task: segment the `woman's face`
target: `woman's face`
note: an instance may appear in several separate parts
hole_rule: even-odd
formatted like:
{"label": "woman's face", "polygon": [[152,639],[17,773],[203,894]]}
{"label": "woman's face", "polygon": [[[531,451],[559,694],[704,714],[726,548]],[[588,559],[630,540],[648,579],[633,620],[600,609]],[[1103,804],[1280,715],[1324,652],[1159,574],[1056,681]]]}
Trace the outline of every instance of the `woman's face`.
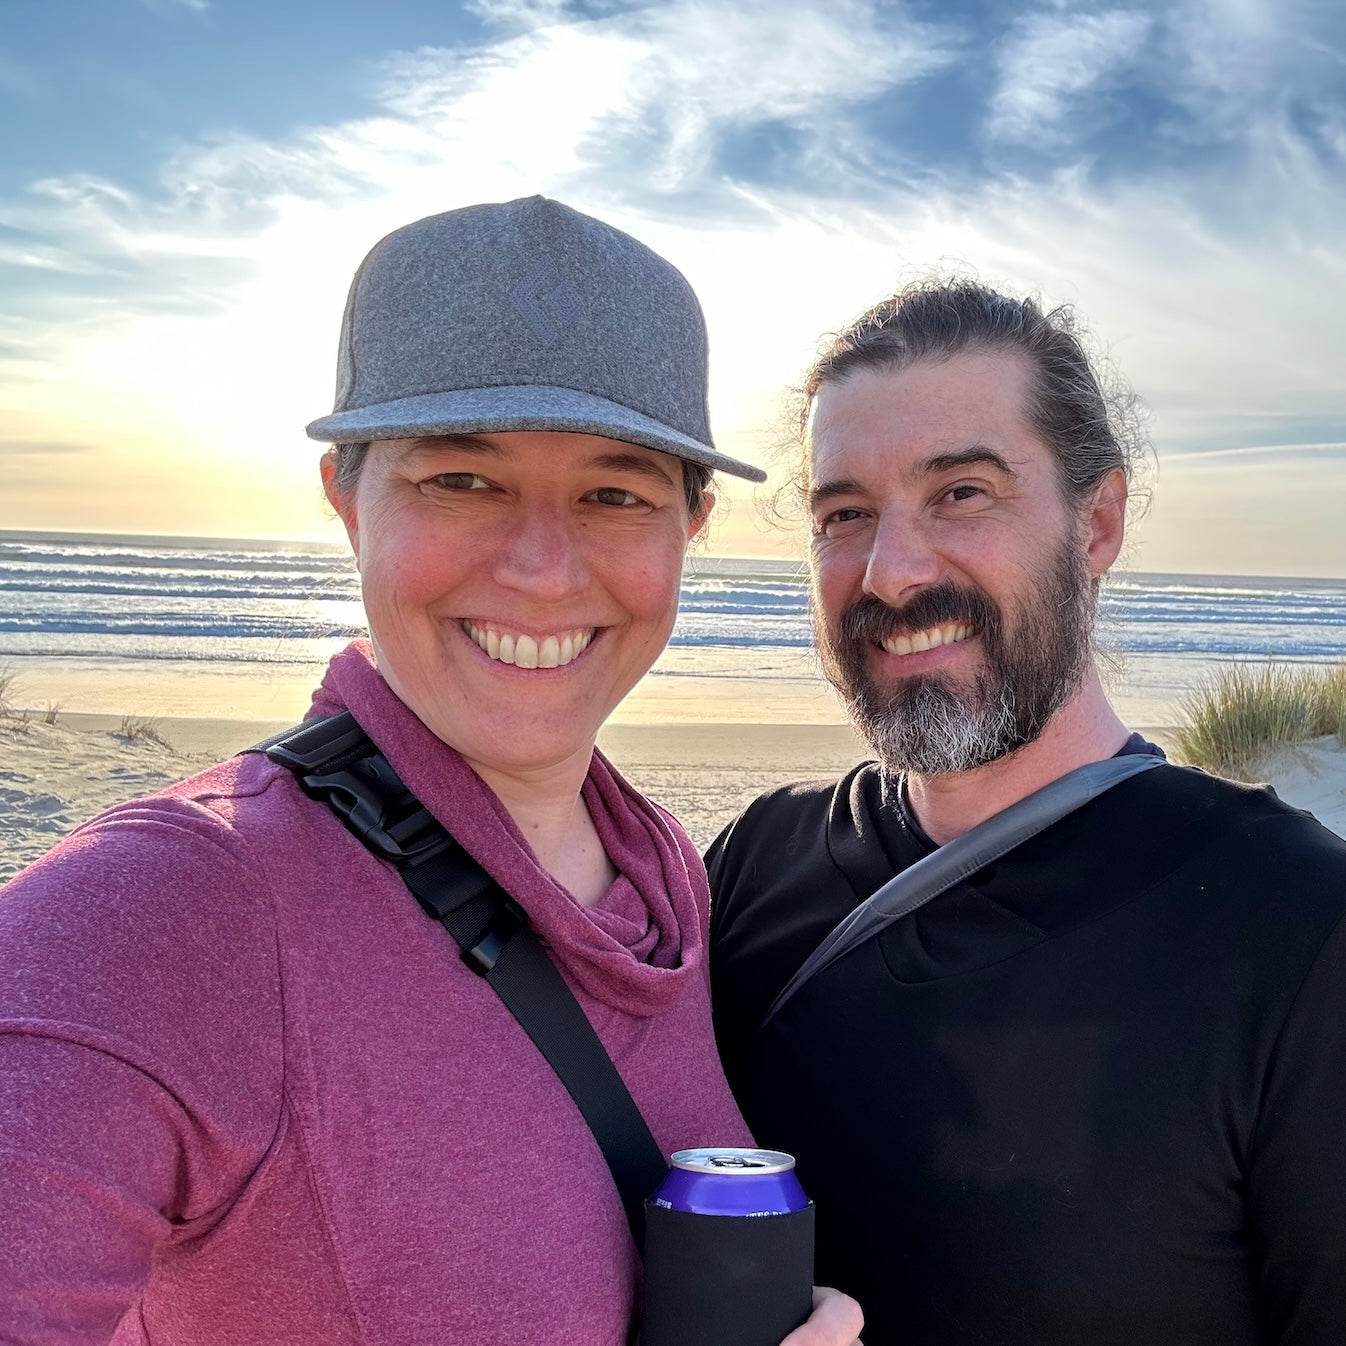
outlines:
{"label": "woman's face", "polygon": [[373,442],[354,491],[343,495],[335,486],[331,457],[323,462],[324,487],[346,526],[361,574],[364,602],[379,666],[392,688],[432,731],[480,769],[522,775],[589,756],[597,729],[663,650],[675,620],[684,551],[703,520],[689,517],[679,460],[645,448],[592,435],[560,432],[515,432]]}

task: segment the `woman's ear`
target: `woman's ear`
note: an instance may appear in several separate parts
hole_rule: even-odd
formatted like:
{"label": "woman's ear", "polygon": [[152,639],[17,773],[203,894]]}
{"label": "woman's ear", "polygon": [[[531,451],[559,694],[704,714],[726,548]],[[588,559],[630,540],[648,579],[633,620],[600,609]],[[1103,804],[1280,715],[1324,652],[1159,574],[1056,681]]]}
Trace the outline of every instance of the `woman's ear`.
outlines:
{"label": "woman's ear", "polygon": [[689,543],[700,534],[709,520],[716,503],[716,496],[711,491],[703,491],[702,496],[703,509],[698,513],[690,517],[688,527],[688,539]]}
{"label": "woman's ear", "polygon": [[354,490],[346,491],[339,486],[337,479],[337,460],[335,448],[329,448],[320,459],[320,474],[325,497],[344,525],[358,564],[359,556],[359,545],[358,516]]}

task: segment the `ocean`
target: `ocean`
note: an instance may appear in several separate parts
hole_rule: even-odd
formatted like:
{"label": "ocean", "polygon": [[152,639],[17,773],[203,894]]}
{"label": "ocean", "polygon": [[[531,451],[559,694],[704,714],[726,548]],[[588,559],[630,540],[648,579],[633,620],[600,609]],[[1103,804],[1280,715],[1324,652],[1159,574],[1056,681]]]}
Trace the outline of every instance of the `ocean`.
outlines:
{"label": "ocean", "polygon": [[[0,531],[0,666],[15,678],[10,698],[16,705],[127,714],[296,718],[325,660],[363,629],[357,576],[345,547],[312,543]],[[1137,725],[1172,725],[1181,699],[1222,663],[1270,660],[1323,663],[1346,660],[1346,580],[1130,573],[1112,578],[1102,593],[1101,620],[1111,690],[1124,718]],[[803,571],[794,562],[693,556],[684,575],[680,616],[668,651],[616,715],[625,720],[815,723],[842,719],[835,700],[821,682],[810,650]]]}

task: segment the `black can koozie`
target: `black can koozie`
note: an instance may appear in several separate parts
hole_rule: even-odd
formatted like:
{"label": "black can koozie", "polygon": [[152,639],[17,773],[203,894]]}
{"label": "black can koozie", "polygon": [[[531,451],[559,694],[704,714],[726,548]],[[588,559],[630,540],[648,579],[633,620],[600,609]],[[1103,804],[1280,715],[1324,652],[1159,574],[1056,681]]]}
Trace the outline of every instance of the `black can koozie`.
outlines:
{"label": "black can koozie", "polygon": [[793,1175],[794,1158],[775,1151],[720,1149],[676,1152],[668,1178],[645,1206],[645,1284],[640,1339],[643,1346],[775,1346],[810,1315],[812,1295],[814,1210]]}

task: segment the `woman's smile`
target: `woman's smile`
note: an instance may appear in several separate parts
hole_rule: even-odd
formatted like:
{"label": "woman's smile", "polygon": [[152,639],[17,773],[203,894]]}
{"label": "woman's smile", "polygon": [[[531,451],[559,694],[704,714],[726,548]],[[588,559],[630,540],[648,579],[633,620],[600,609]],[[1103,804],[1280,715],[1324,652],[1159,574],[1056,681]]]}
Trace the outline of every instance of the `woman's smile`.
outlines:
{"label": "woman's smile", "polygon": [[566,666],[583,653],[597,633],[597,628],[578,628],[540,636],[509,630],[496,623],[475,622],[470,619],[463,619],[461,625],[469,637],[493,660],[525,669],[549,669]]}

